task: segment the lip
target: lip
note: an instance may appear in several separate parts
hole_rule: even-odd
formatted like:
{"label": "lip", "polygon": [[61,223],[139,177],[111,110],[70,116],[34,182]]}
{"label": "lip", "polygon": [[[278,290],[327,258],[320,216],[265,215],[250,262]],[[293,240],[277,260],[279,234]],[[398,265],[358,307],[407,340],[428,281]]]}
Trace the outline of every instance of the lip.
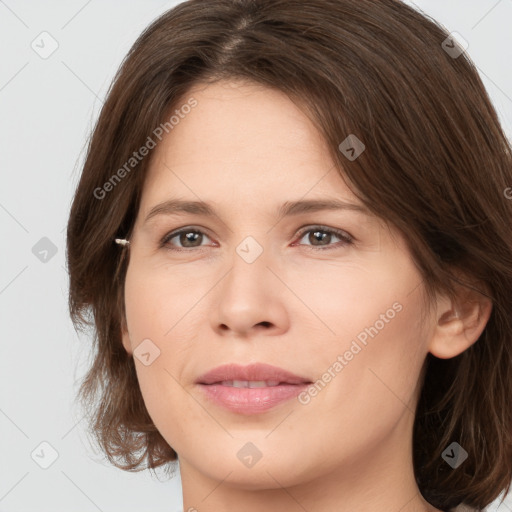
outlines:
{"label": "lip", "polygon": [[[263,413],[283,402],[294,398],[311,384],[311,380],[275,366],[261,363],[255,363],[245,366],[234,364],[227,364],[214,368],[197,379],[196,383],[208,399],[220,406],[237,413],[247,415]],[[222,381],[233,381],[231,380],[254,381],[279,381],[279,385],[275,386],[254,388],[238,388],[222,385]]]}

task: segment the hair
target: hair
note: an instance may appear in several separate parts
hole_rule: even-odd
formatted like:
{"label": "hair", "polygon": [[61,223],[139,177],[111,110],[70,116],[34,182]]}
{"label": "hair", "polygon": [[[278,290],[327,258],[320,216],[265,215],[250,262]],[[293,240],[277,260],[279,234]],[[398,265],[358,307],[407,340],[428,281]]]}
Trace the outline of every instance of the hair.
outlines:
{"label": "hair", "polygon": [[[397,0],[188,0],[165,12],[144,30],[125,57],[111,85],[88,144],[86,158],[71,207],[67,230],[67,258],[69,277],[69,309],[75,328],[93,327],[94,360],[82,382],[78,396],[88,412],[91,431],[112,464],[127,471],[158,468],[177,460],[177,454],[161,435],[148,414],[138,383],[133,359],[122,346],[121,330],[126,324],[123,287],[130,253],[113,242],[116,237],[128,237],[134,225],[152,152],[136,162],[128,177],[118,172],[159,126],[169,127],[169,114],[182,104],[193,86],[225,80],[245,81],[282,91],[306,113],[325,139],[338,173],[370,210],[402,233],[425,285],[426,311],[440,292],[457,300],[461,286],[492,300],[492,313],[478,341],[457,357],[442,360],[428,353],[423,367],[413,431],[413,458],[415,478],[425,500],[445,511],[462,503],[481,510],[510,487],[512,476],[512,239],[510,235],[512,204],[505,193],[512,182],[512,149],[475,67],[466,53],[450,54],[442,45],[450,35],[437,21]],[[454,470],[442,458],[441,454],[454,440],[468,452],[469,458]],[[351,134],[363,141],[366,150],[355,160],[347,159],[338,146]]]}

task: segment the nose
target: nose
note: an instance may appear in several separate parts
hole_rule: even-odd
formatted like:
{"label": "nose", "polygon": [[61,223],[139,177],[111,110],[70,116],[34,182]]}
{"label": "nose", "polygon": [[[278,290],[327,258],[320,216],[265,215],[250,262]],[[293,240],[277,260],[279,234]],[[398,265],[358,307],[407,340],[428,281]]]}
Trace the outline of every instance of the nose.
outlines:
{"label": "nose", "polygon": [[269,268],[265,250],[255,261],[249,263],[235,253],[232,259],[232,267],[216,288],[215,305],[212,309],[211,318],[212,328],[221,336],[232,335],[244,337],[249,337],[254,334],[277,335],[281,334],[289,328],[289,317],[285,302],[287,297],[285,284],[275,275],[279,272]]}

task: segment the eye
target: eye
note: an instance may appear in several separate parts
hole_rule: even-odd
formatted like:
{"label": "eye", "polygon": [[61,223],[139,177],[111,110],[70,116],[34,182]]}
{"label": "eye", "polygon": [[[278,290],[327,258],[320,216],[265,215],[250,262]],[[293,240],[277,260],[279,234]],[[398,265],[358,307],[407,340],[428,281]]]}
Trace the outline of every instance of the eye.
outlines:
{"label": "eye", "polygon": [[[160,248],[166,247],[170,250],[182,251],[183,250],[192,249],[202,247],[201,242],[204,237],[207,236],[203,231],[192,228],[181,228],[183,229],[166,234],[160,242]],[[180,244],[176,249],[170,241],[176,238]]]}
{"label": "eye", "polygon": [[[313,228],[309,228],[300,232],[299,235],[301,240],[305,238],[313,244],[308,247],[314,250],[329,250],[353,244],[353,238],[346,232],[333,228],[329,228],[322,226],[314,226]],[[341,240],[338,244],[331,244],[333,236]],[[297,245],[296,243],[291,245]]]}

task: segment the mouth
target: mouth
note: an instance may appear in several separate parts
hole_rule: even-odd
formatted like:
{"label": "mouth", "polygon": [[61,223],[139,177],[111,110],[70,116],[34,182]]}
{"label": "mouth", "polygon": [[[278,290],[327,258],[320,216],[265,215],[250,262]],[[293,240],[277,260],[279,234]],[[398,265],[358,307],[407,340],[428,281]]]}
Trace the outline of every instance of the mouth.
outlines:
{"label": "mouth", "polygon": [[202,391],[207,400],[216,405],[235,413],[247,415],[259,414],[267,411],[282,403],[290,400],[295,397],[310,385],[313,381],[274,366],[256,363],[245,367],[233,364],[225,365],[216,368],[199,378],[196,383]]}
{"label": "mouth", "polygon": [[311,383],[310,379],[295,374],[289,371],[279,367],[267,364],[259,363],[255,363],[245,366],[232,363],[222,365],[212,369],[197,379],[195,383],[208,385],[215,384],[221,384],[236,387],[271,387],[283,384],[298,384]]}
{"label": "mouth", "polygon": [[242,388],[252,388],[250,389],[258,388],[273,387],[281,385],[295,385],[290,383],[285,382],[273,381],[262,381],[264,380],[256,381],[234,380],[227,380],[223,381],[215,382],[211,384],[204,384],[207,385],[220,385],[229,387]]}

